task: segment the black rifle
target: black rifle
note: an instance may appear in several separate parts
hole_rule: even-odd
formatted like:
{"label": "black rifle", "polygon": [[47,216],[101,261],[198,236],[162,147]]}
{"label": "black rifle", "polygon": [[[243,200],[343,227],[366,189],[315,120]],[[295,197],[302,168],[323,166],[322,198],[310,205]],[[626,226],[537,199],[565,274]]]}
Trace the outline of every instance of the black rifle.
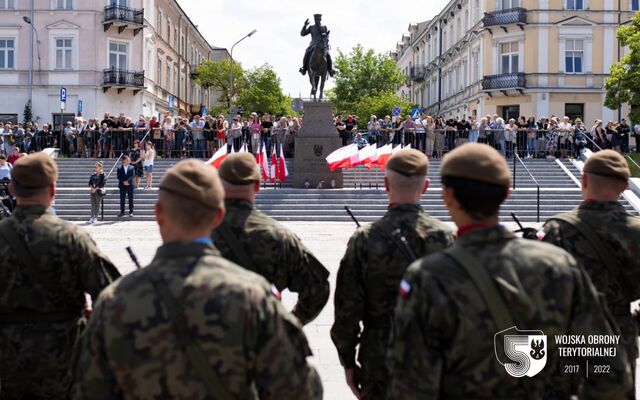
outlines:
{"label": "black rifle", "polygon": [[141,269],[142,268],[137,258],[137,257],[131,248],[130,246],[126,247],[126,251],[127,251],[131,259],[137,268],[137,269]]}
{"label": "black rifle", "polygon": [[519,229],[513,232],[516,233],[522,233],[522,237],[526,239],[534,240],[538,240],[537,234],[537,230],[534,228],[525,228],[520,222],[516,215],[512,211],[511,215],[513,219],[520,229]]}
{"label": "black rifle", "polygon": [[359,223],[354,215],[350,209],[349,206],[345,205],[344,207],[346,211],[352,219],[358,228],[362,227],[361,226],[360,223]]}

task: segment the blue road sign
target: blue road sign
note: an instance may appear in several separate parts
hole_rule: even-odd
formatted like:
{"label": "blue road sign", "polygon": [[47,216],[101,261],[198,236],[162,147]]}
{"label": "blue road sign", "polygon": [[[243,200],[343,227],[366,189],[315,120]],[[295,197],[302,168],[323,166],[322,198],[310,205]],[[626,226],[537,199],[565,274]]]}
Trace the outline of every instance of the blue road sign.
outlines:
{"label": "blue road sign", "polygon": [[393,116],[397,116],[401,114],[401,109],[398,107],[394,107],[392,110],[392,114]]}
{"label": "blue road sign", "polygon": [[82,100],[78,100],[78,114],[81,114],[83,111],[83,102]]}
{"label": "blue road sign", "polygon": [[60,91],[60,101],[62,102],[66,102],[67,98],[67,89],[64,87],[62,87]]}
{"label": "blue road sign", "polygon": [[168,105],[170,110],[174,109],[173,108],[173,105],[174,97],[171,95],[169,95],[168,98]]}
{"label": "blue road sign", "polygon": [[411,115],[413,120],[414,119],[418,119],[421,114],[424,114],[424,109],[422,108],[412,108]]}
{"label": "blue road sign", "polygon": [[207,107],[203,107],[202,110],[202,116],[206,116],[208,115],[208,111]]}

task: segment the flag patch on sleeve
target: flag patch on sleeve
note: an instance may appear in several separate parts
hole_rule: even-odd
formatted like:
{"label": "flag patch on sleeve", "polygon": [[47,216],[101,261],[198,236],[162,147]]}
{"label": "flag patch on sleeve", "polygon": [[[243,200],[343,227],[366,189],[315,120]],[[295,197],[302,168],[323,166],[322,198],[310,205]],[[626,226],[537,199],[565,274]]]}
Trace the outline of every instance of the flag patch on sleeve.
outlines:
{"label": "flag patch on sleeve", "polygon": [[408,298],[411,292],[412,287],[411,287],[410,283],[403,279],[400,284],[399,291],[399,295],[404,298]]}

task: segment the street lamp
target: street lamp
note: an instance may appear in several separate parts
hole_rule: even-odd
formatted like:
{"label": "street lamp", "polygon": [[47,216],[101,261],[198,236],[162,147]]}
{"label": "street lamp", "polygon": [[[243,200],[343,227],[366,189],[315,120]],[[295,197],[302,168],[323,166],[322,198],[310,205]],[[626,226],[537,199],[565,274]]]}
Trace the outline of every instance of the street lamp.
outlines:
{"label": "street lamp", "polygon": [[252,36],[258,31],[254,28],[252,31],[233,44],[230,51],[230,74],[229,80],[230,84],[229,89],[229,109],[230,109],[228,118],[229,122],[229,127],[231,126],[232,120],[232,109],[231,111],[233,92],[233,51],[234,47],[245,39]]}
{"label": "street lamp", "polygon": [[41,71],[41,59],[40,55],[39,46],[40,41],[37,29],[34,27],[32,18],[34,13],[34,9],[32,6],[31,11],[31,18],[23,15],[23,21],[31,26],[30,37],[30,55],[29,78],[29,82],[28,99],[29,103],[32,103],[33,76],[33,37],[34,31],[36,36],[36,41],[38,44],[37,48],[38,56],[38,66]]}

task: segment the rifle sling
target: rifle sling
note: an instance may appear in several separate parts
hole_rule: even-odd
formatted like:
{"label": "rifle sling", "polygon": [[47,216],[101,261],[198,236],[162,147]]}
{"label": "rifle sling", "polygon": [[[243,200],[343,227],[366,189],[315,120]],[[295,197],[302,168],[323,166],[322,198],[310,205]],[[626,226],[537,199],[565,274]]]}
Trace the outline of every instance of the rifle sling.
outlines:
{"label": "rifle sling", "polygon": [[499,331],[516,326],[513,318],[497,288],[484,266],[478,262],[476,258],[460,245],[456,243],[443,252],[450,257],[465,270],[473,282],[488,308]]}
{"label": "rifle sling", "polygon": [[[205,386],[209,394],[212,398],[226,400],[232,398],[226,387],[223,384],[218,375],[209,363],[206,355],[200,346],[194,341],[189,333],[188,323],[184,312],[179,303],[172,294],[168,285],[159,272],[151,268],[146,268],[145,271],[148,275],[156,291],[160,296],[164,305],[167,308],[168,316],[171,321],[174,328],[178,342],[183,349],[190,364],[199,376],[201,381]],[[188,270],[192,269],[200,261],[199,256],[192,264]]]}
{"label": "rifle sling", "polygon": [[[10,218],[0,222],[0,236],[5,242],[9,244],[13,252],[17,255],[19,262],[23,267],[23,271],[29,278],[31,282],[42,287],[49,298],[59,298],[65,291],[54,283],[55,282],[45,275],[42,270],[38,261],[31,252],[24,241],[17,236],[16,230]],[[62,300],[70,312],[81,307],[77,302],[66,296],[62,296]]]}
{"label": "rifle sling", "polygon": [[231,230],[226,222],[222,222],[216,229],[220,234],[222,238],[226,243],[234,257],[241,266],[252,271],[257,271],[254,267],[253,262],[248,255],[247,251],[243,249],[237,237]]}
{"label": "rifle sling", "polygon": [[405,238],[399,228],[395,228],[392,224],[382,218],[373,224],[373,227],[377,228],[381,232],[389,239],[394,243],[403,254],[409,263],[413,262],[417,259],[411,248],[409,246]]}

